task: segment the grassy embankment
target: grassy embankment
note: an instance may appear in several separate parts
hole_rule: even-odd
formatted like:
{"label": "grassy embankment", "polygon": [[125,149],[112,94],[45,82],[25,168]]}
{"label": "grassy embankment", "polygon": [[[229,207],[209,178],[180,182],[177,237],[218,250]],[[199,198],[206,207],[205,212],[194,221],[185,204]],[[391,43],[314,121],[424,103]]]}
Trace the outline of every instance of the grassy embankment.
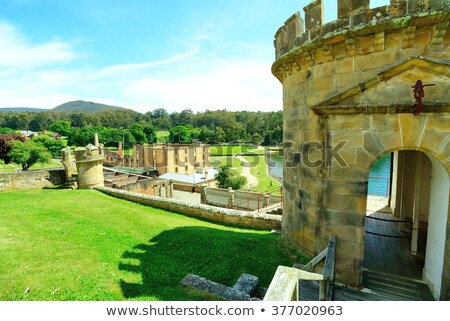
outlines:
{"label": "grassy embankment", "polygon": [[233,285],[242,272],[259,276],[263,286],[268,286],[278,265],[291,265],[295,261],[305,261],[298,253],[285,246],[279,235],[266,231],[234,228],[199,220],[110,197],[93,190],[29,190],[25,191],[0,193],[0,246],[0,300],[201,300],[202,298],[188,295],[179,286],[180,280],[188,273],[194,273],[229,286]]}

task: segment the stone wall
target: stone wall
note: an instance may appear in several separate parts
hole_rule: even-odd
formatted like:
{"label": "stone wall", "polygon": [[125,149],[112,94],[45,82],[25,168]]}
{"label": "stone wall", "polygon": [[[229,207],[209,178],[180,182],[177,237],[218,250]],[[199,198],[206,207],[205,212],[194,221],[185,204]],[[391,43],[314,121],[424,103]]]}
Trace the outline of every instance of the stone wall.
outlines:
{"label": "stone wall", "polygon": [[0,191],[5,190],[44,188],[56,187],[65,183],[66,179],[65,173],[64,169],[47,169],[45,170],[38,170],[24,171],[12,173],[0,173]]}
{"label": "stone wall", "polygon": [[228,209],[221,208],[200,204],[193,204],[181,201],[159,197],[140,194],[104,187],[97,187],[96,189],[109,195],[146,205],[203,219],[214,221],[219,223],[235,225],[244,227],[266,229],[276,229],[280,228],[282,218],[278,215],[262,214],[258,214]]}
{"label": "stone wall", "polygon": [[[305,27],[299,13],[288,19],[275,35],[275,60],[271,70],[283,85],[284,143],[285,161],[283,188],[284,192],[282,234],[306,254],[313,256],[326,246],[329,235],[337,235],[336,273],[338,281],[352,285],[361,285],[364,250],[364,229],[369,171],[375,162],[386,153],[401,150],[419,150],[436,158],[450,174],[450,95],[450,61],[450,1],[411,1],[392,0],[390,6],[369,9],[369,0],[338,1],[339,20],[322,26],[322,0],[317,0],[305,7]],[[420,115],[413,115],[417,109],[412,87],[419,79],[434,86],[424,87],[423,110]],[[441,297],[450,297],[450,285],[443,286]],[[444,271],[450,272],[450,257],[446,256]],[[450,235],[450,220],[446,221],[447,234]],[[450,250],[450,241],[447,235],[446,253]]]}

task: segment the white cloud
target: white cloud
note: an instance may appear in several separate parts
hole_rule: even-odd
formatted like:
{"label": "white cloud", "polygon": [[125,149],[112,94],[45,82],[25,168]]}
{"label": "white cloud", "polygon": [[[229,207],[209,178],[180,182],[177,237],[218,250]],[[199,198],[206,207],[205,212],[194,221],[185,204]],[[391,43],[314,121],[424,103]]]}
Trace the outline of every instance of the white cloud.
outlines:
{"label": "white cloud", "polygon": [[7,68],[18,68],[23,69],[31,67],[41,66],[64,62],[69,62],[76,58],[76,55],[72,49],[70,44],[54,39],[45,43],[36,45],[28,43],[26,39],[21,34],[14,26],[3,21],[0,21],[0,67]]}
{"label": "white cloud", "polygon": [[270,71],[270,63],[253,61],[233,61],[211,66],[205,69],[199,68],[196,74],[188,74],[169,77],[147,78],[134,81],[123,89],[124,98],[128,101],[133,101],[135,105],[148,109],[163,107],[170,111],[179,111],[184,108],[189,108],[196,112],[207,109],[250,110],[278,110],[282,109],[281,92],[281,86]]}
{"label": "white cloud", "polygon": [[282,109],[281,85],[271,73],[271,58],[266,59],[259,48],[253,44],[241,43],[220,43],[220,52],[234,50],[238,52],[233,60],[220,58],[213,53],[205,53],[201,43],[212,37],[206,33],[198,33],[192,43],[183,43],[184,46],[189,45],[188,50],[157,61],[145,61],[141,63],[125,63],[96,68],[70,64],[70,70],[65,63],[80,57],[71,45],[58,40],[53,40],[38,44],[30,44],[15,27],[0,20],[0,107],[28,107],[51,108],[71,100],[86,100],[130,108],[143,113],[158,108],[165,108],[169,112],[190,108],[195,111],[202,111],[206,109],[249,110],[278,110]]}

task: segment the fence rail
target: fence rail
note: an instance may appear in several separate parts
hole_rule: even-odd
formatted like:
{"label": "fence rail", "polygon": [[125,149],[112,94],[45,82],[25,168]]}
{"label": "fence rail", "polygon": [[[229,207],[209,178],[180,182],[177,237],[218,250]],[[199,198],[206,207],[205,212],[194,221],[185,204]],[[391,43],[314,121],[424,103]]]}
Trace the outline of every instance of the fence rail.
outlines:
{"label": "fence rail", "polygon": [[[369,176],[369,194],[377,195],[382,196],[388,197],[390,193],[390,177],[380,176]],[[376,183],[379,182],[378,184]]]}
{"label": "fence rail", "polygon": [[241,210],[255,211],[260,212],[265,210],[272,205],[277,205],[282,208],[282,195],[273,195],[272,192],[279,192],[281,188],[276,187],[263,193],[240,191],[236,191],[229,189],[222,189],[206,187],[202,193],[205,193],[204,198],[205,204]]}
{"label": "fence rail", "polygon": [[[311,300],[332,301],[335,271],[336,236],[330,236],[328,246],[324,250],[301,269],[292,268],[283,266],[279,266],[263,300],[266,301],[296,301],[300,299],[300,293],[304,290],[302,287],[303,282],[319,282],[319,286],[318,293],[314,294],[314,298],[310,297],[306,299]],[[316,265],[323,260],[325,259],[324,267],[322,273],[317,273],[311,272]]]}

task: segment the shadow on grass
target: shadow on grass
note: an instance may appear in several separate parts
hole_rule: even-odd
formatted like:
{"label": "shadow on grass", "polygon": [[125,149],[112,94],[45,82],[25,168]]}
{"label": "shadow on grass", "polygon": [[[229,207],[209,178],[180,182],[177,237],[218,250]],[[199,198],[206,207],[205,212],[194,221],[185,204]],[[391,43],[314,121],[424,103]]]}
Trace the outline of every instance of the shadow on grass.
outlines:
{"label": "shadow on grass", "polygon": [[[203,227],[180,227],[162,233],[150,240],[148,244],[140,244],[123,254],[119,269],[126,272],[132,281],[127,281],[125,276],[121,281],[121,286],[124,297],[130,299],[142,297],[148,297],[163,301],[184,300],[199,300],[203,298],[190,296],[183,291],[179,285],[182,278],[190,272],[231,287],[242,273],[249,273],[259,277],[263,286],[268,287],[278,265],[291,265],[295,262],[305,261],[296,252],[285,247],[282,242],[279,235],[272,234],[242,233]],[[135,282],[137,275],[142,281]]]}

